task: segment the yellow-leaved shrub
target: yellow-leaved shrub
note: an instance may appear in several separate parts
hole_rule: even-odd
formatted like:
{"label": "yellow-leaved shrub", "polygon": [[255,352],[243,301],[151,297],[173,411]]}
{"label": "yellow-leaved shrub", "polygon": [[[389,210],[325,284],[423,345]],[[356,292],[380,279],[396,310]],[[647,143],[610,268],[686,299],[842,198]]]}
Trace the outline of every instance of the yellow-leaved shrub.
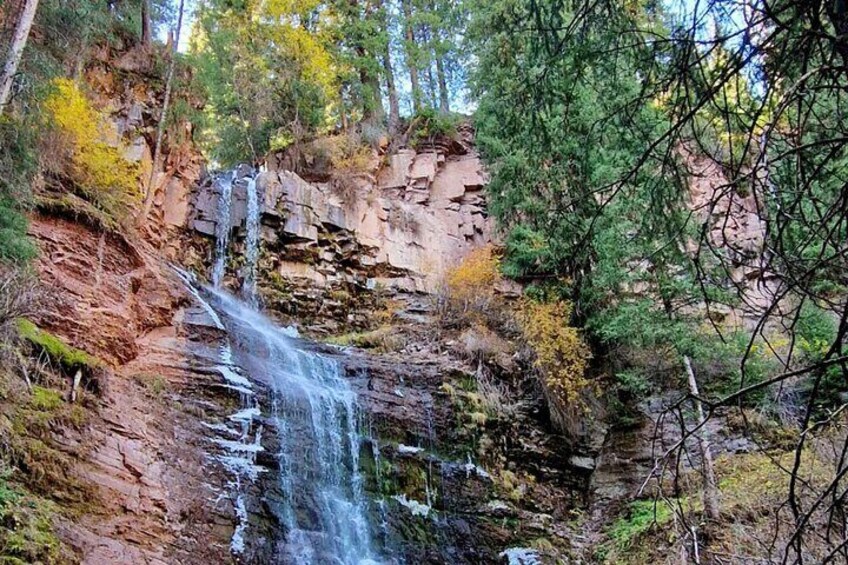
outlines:
{"label": "yellow-leaved shrub", "polygon": [[525,340],[534,353],[535,359],[534,363],[542,377],[542,384],[551,407],[552,415],[562,428],[571,430],[574,418],[585,410],[585,393],[591,390],[593,384],[586,376],[588,363],[591,358],[591,351],[583,339],[579,330],[570,325],[572,310],[571,304],[562,300],[546,302],[538,302],[527,300],[521,306],[518,317]]}
{"label": "yellow-leaved shrub", "polygon": [[122,148],[113,146],[104,141],[105,118],[91,103],[75,82],[69,79],[60,78],[53,81],[53,90],[45,102],[45,108],[63,143],[69,145],[70,161],[69,170],[64,171],[74,182],[78,191],[98,208],[113,219],[119,219],[124,216],[129,204],[138,199],[140,167],[122,157]]}
{"label": "yellow-leaved shrub", "polygon": [[495,286],[500,278],[500,260],[493,246],[487,245],[473,250],[456,266],[447,271],[438,300],[438,309],[443,321],[453,325],[467,326],[481,323],[491,309],[495,294]]}

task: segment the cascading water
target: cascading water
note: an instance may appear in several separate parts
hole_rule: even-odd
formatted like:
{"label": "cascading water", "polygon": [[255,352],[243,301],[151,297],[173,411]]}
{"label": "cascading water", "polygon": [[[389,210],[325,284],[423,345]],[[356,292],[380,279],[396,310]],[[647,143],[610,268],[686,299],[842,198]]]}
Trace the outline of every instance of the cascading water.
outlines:
{"label": "cascading water", "polygon": [[[225,386],[239,394],[240,400],[240,410],[228,417],[229,424],[207,424],[209,428],[217,434],[211,440],[225,452],[216,458],[229,472],[229,489],[220,496],[230,498],[233,503],[238,521],[231,542],[232,553],[239,554],[244,551],[245,543],[244,535],[248,524],[248,518],[244,497],[244,488],[248,482],[255,481],[264,469],[256,465],[256,454],[262,450],[261,443],[263,428],[255,425],[255,420],[261,413],[254,395],[252,383],[242,375],[240,369],[234,364],[232,346],[227,338],[219,349],[219,363],[216,367],[226,382]],[[197,288],[194,275],[175,267],[177,273],[217,329],[226,330],[222,319]]]}
{"label": "cascading water", "polygon": [[220,188],[216,212],[216,221],[215,234],[216,240],[214,261],[211,275],[212,285],[219,288],[226,271],[232,222],[232,204],[234,197],[234,188],[237,183],[245,188],[246,208],[246,230],[242,290],[242,295],[252,306],[257,307],[256,286],[257,265],[259,256],[261,210],[257,188],[258,172],[253,170],[245,176],[240,175],[240,168],[220,175],[215,180]]}
{"label": "cascading water", "polygon": [[[285,531],[282,556],[285,563],[302,564],[335,563],[341,565],[357,565],[375,563],[359,461],[359,452],[363,440],[358,431],[358,414],[356,396],[343,376],[338,361],[300,349],[289,331],[278,327],[251,307],[228,294],[213,288],[206,288],[204,293],[211,299],[206,304],[222,322],[235,346],[227,345],[221,371],[228,380],[250,393],[252,382],[264,382],[270,387],[271,397],[268,417],[276,429],[280,445],[279,453],[280,485],[285,500],[281,516]],[[244,460],[246,468],[251,469],[256,451],[260,450],[258,430],[255,441],[240,441],[215,440],[219,445],[237,455],[231,460]],[[238,493],[234,498],[239,523],[232,543],[236,554],[242,550],[247,523],[243,497]],[[250,400],[239,416],[247,429],[259,411]],[[236,469],[233,461],[228,461],[236,479],[231,486],[241,492],[243,480],[256,477]]]}
{"label": "cascading water", "polygon": [[244,279],[242,293],[245,298],[255,308],[257,304],[256,295],[256,282],[257,264],[259,256],[260,226],[260,209],[257,191],[257,176],[249,177],[246,189],[247,199],[247,205],[246,224],[247,230],[245,246],[245,256]]}
{"label": "cascading water", "polygon": [[215,230],[216,241],[214,262],[212,272],[212,283],[215,287],[219,287],[225,273],[227,256],[231,226],[231,210],[233,185],[235,178],[235,172],[220,175],[216,181],[221,188],[216,211],[217,215]]}
{"label": "cascading water", "polygon": [[[226,331],[227,337],[221,349],[218,369],[230,388],[240,393],[241,409],[230,417],[231,425],[212,428],[221,435],[211,438],[226,454],[217,458],[231,474],[228,497],[232,499],[238,521],[230,549],[237,554],[244,552],[248,526],[245,487],[262,471],[255,465],[256,455],[261,449],[262,427],[257,424],[262,414],[254,397],[254,383],[263,383],[271,392],[265,420],[272,422],[278,437],[279,486],[284,500],[278,512],[284,530],[280,553],[283,563],[357,565],[375,563],[359,459],[361,443],[356,396],[343,376],[338,361],[299,348],[291,331],[278,327],[256,310],[256,282],[260,237],[260,208],[256,174],[241,177],[238,170],[220,175],[216,230],[216,244],[211,287],[197,288],[193,277],[179,270],[180,275],[218,328]],[[247,304],[220,290],[228,257],[234,185],[243,181],[246,194],[246,230],[242,293]]]}

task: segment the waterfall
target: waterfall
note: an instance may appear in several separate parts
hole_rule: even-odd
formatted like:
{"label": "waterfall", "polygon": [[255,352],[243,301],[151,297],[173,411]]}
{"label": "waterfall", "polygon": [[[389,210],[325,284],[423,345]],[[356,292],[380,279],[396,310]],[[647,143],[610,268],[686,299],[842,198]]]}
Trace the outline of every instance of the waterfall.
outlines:
{"label": "waterfall", "polygon": [[235,170],[233,172],[219,176],[216,181],[221,189],[216,212],[217,212],[215,231],[216,241],[214,263],[212,273],[212,283],[215,287],[219,287],[225,273],[231,227],[231,212],[233,185],[235,177]]}
{"label": "waterfall", "polygon": [[[226,328],[233,346],[226,351],[227,359],[221,364],[232,371],[231,379],[245,378],[248,384],[262,382],[270,389],[270,405],[267,420],[273,424],[279,440],[280,485],[284,500],[281,516],[285,531],[283,545],[284,563],[358,565],[375,562],[359,460],[359,452],[363,439],[360,435],[356,395],[344,377],[338,361],[303,349],[287,330],[280,328],[248,305],[219,290],[206,287],[205,294]],[[235,505],[240,522],[233,548],[241,549],[247,521],[243,498],[239,496]],[[255,441],[249,449],[245,441],[244,448],[227,443],[225,447],[254,453],[262,447]],[[252,410],[245,418],[254,418]]]}
{"label": "waterfall", "polygon": [[[219,364],[216,368],[224,378],[226,387],[239,393],[240,401],[240,409],[228,417],[229,424],[206,424],[207,428],[217,433],[210,439],[222,449],[223,455],[215,457],[229,473],[228,491],[221,495],[232,500],[238,522],[231,540],[231,551],[235,554],[243,553],[245,546],[244,536],[248,525],[248,518],[244,496],[244,489],[248,482],[255,481],[264,469],[256,465],[256,454],[263,449],[261,443],[263,430],[262,426],[255,426],[255,420],[261,413],[253,391],[252,383],[242,375],[239,368],[234,364],[232,346],[227,338],[219,349]],[[185,284],[190,293],[209,317],[217,329],[226,330],[222,319],[197,288],[197,281],[193,274],[175,267],[175,271]]]}
{"label": "waterfall", "polygon": [[245,256],[244,279],[242,292],[246,300],[253,306],[257,306],[256,295],[256,283],[257,265],[259,254],[260,228],[260,208],[256,185],[257,177],[253,176],[248,181],[246,189],[247,201],[246,225],[247,231],[245,249]]}

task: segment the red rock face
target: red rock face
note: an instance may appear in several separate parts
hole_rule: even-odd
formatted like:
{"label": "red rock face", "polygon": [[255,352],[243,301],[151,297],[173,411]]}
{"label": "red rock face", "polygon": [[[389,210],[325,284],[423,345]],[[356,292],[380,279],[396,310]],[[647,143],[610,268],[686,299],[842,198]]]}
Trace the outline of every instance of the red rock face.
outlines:
{"label": "red rock face", "polygon": [[151,328],[169,324],[169,318],[179,298],[179,288],[165,281],[160,273],[150,267],[139,250],[118,236],[96,232],[89,227],[60,218],[37,216],[31,220],[30,232],[41,250],[37,266],[49,303],[38,322],[45,327],[66,337],[77,346],[113,364],[125,363],[138,355],[135,339]]}
{"label": "red rock face", "polygon": [[87,446],[86,457],[75,465],[74,474],[93,487],[97,497],[91,513],[60,525],[60,535],[78,553],[82,563],[99,564],[225,563],[230,560],[228,546],[232,531],[231,508],[215,502],[210,489],[222,488],[222,480],[208,464],[203,421],[214,421],[226,412],[217,404],[229,402],[225,395],[206,397],[196,391],[214,390],[215,375],[208,371],[195,372],[191,368],[211,365],[217,357],[214,347],[181,337],[182,306],[189,303],[182,286],[154,256],[116,236],[100,233],[84,225],[60,218],[38,215],[32,218],[30,232],[41,250],[37,266],[48,299],[35,323],[106,362],[110,369],[103,396],[97,399],[83,435],[58,435],[56,442],[69,448]]}

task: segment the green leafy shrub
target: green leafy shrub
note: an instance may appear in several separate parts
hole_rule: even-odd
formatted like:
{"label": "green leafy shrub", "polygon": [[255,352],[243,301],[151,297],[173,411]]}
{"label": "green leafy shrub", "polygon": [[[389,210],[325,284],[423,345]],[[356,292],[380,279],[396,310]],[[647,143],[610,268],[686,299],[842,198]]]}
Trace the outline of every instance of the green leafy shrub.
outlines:
{"label": "green leafy shrub", "polygon": [[23,263],[35,256],[35,248],[26,236],[27,224],[24,212],[30,200],[30,184],[37,169],[34,128],[9,117],[0,117],[0,262]]}
{"label": "green leafy shrub", "polygon": [[[836,339],[837,329],[835,318],[825,310],[808,301],[804,303],[799,314],[795,330],[799,347],[802,352],[805,361],[812,364],[822,361]],[[814,409],[818,416],[824,416],[829,409],[841,403],[841,394],[845,392],[848,387],[841,367],[834,365],[822,370],[818,387],[818,392]],[[815,383],[815,379],[808,379],[803,381],[802,391],[806,394],[810,394]]]}
{"label": "green leafy shrub", "polygon": [[413,147],[417,147],[423,143],[428,141],[432,142],[435,138],[442,137],[451,137],[457,134],[457,128],[460,120],[458,116],[451,114],[443,114],[433,108],[428,107],[421,110],[412,117],[410,131],[410,142]]}
{"label": "green leafy shrub", "polygon": [[626,516],[618,518],[612,525],[609,531],[609,535],[617,550],[626,551],[631,548],[634,543],[638,538],[656,527],[661,527],[673,518],[673,512],[668,503],[664,501],[646,500],[638,500],[631,503]]}

